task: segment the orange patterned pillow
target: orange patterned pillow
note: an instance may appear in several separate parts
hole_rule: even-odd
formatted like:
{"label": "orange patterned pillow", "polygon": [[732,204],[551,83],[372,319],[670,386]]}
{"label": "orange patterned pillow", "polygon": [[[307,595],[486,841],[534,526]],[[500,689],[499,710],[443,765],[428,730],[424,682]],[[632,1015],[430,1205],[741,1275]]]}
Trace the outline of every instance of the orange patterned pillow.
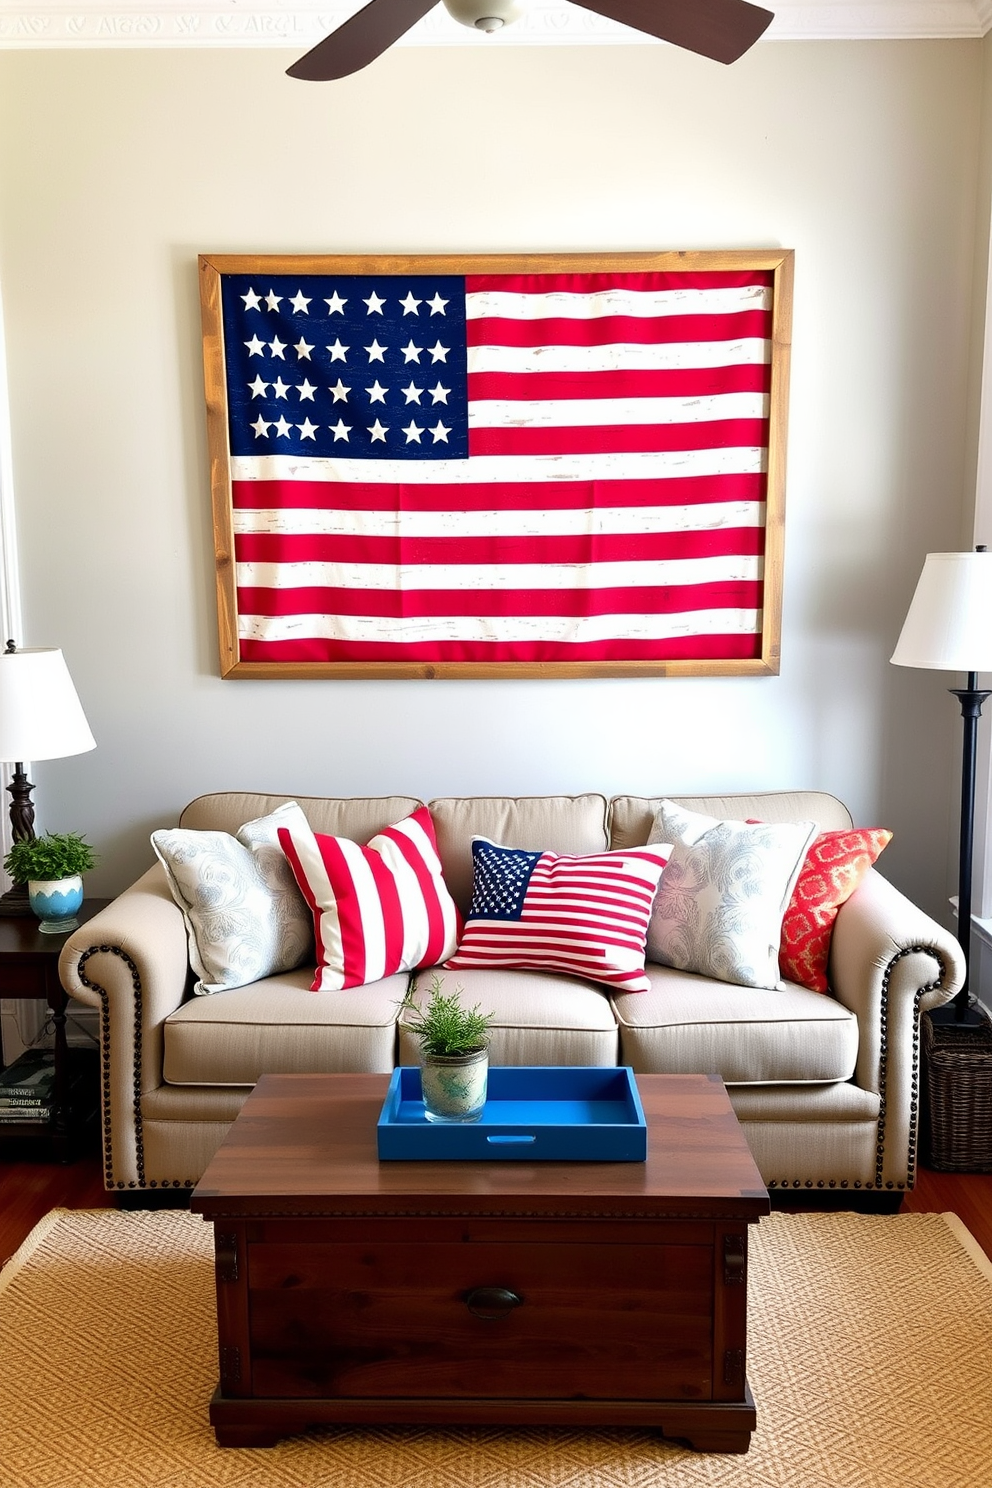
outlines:
{"label": "orange patterned pillow", "polygon": [[833,923],[842,904],[849,898],[891,839],[892,833],[884,829],[851,829],[825,832],[817,836],[809,848],[782,924],[779,964],[782,977],[818,992],[829,991],[827,969]]}

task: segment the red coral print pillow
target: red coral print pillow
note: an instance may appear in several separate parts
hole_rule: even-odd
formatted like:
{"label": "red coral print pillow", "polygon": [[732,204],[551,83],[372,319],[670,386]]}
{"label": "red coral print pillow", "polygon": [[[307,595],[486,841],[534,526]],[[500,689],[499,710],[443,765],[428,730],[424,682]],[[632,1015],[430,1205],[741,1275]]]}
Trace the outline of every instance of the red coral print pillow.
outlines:
{"label": "red coral print pillow", "polygon": [[809,849],[783,920],[779,958],[782,978],[825,994],[829,989],[827,969],[833,925],[840,907],[850,897],[891,839],[892,833],[884,829],[851,829],[823,832],[815,838]]}

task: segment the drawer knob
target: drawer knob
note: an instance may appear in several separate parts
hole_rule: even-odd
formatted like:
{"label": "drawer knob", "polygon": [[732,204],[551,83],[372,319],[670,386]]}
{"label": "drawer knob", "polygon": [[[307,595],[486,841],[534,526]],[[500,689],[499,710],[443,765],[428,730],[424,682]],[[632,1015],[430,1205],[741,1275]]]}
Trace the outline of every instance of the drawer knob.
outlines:
{"label": "drawer knob", "polygon": [[468,1309],[475,1316],[486,1319],[497,1319],[507,1316],[515,1308],[521,1305],[523,1300],[518,1294],[506,1288],[500,1287],[477,1287],[470,1291],[465,1298]]}

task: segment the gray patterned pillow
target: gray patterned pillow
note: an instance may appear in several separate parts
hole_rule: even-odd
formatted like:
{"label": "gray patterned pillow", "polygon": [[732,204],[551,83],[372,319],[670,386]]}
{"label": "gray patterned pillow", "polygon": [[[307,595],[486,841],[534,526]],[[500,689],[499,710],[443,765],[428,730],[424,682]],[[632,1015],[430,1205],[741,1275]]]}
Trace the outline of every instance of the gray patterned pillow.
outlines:
{"label": "gray patterned pillow", "polygon": [[185,918],[189,942],[190,963],[198,978],[193,991],[203,995],[245,985],[298,966],[313,949],[312,919],[277,839],[278,827],[296,827],[306,820],[297,803],[290,801],[266,817],[245,824],[235,837],[221,831],[194,831],[181,828],[155,831],[150,840],[166,872],[172,893]]}
{"label": "gray patterned pillow", "polygon": [[647,937],[647,959],[737,985],[775,989],[782,987],[778,959],[782,921],[809,845],[818,830],[816,823],[774,824],[721,821],[663,800],[648,840],[672,844],[672,852],[655,900]]}

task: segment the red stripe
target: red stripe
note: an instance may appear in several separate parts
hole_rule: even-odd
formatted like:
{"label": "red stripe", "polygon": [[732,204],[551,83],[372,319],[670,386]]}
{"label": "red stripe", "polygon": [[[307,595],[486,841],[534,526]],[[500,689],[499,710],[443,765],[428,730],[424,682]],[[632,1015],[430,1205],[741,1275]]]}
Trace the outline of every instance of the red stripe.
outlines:
{"label": "red stripe", "polygon": [[610,346],[635,344],[656,345],[729,341],[755,338],[768,341],[772,332],[771,312],[763,310],[746,310],[724,314],[642,317],[616,315],[587,319],[555,318],[524,320],[490,317],[467,321],[466,340],[468,348],[486,346],[538,347],[559,346]]}
{"label": "red stripe", "polygon": [[356,482],[290,480],[234,481],[232,485],[234,510],[355,510],[420,512],[498,510],[584,510],[606,507],[692,504],[765,499],[766,477],[760,473],[735,473],[726,475],[692,476],[658,479],[508,482],[469,484],[377,484]]}
{"label": "red stripe", "polygon": [[238,608],[241,615],[373,615],[412,619],[451,615],[503,617],[508,615],[583,616],[613,614],[663,614],[722,609],[760,609],[763,601],[763,582],[742,580],[693,585],[628,587],[587,590],[516,590],[510,589],[444,590],[359,590],[325,587],[279,589],[242,587],[238,589]]}
{"label": "red stripe", "polygon": [[624,369],[595,372],[468,372],[469,405],[491,399],[539,401],[585,399],[614,399],[644,397],[683,397],[716,396],[739,392],[770,392],[771,372],[769,363],[740,363],[714,367],[643,370]]}
{"label": "red stripe", "polygon": [[[365,941],[362,929],[358,898],[348,865],[339,843],[334,837],[315,833],[319,852],[333,890],[341,938],[344,986],[361,985],[365,980]],[[322,949],[322,941],[318,926],[317,945]]]}
{"label": "red stripe", "polygon": [[717,634],[643,641],[623,639],[584,643],[538,642],[449,642],[409,643],[340,641],[304,637],[290,641],[258,641],[243,639],[239,645],[239,660],[249,662],[339,662],[428,664],[441,662],[491,665],[509,662],[554,664],[561,663],[707,661],[759,659],[761,655],[761,635]]}
{"label": "red stripe", "polygon": [[[393,841],[417,878],[428,920],[428,941],[426,951],[419,959],[419,964],[429,966],[437,964],[443,954],[445,943],[445,933],[443,915],[435,878],[421,852],[414,842],[402,832],[389,829],[383,834]],[[428,837],[436,854],[436,841],[432,822],[425,806],[412,813],[411,820],[416,821]]]}
{"label": "red stripe", "polygon": [[236,561],[287,564],[306,562],[391,565],[485,565],[496,567],[519,564],[590,564],[629,561],[653,562],[760,553],[764,550],[764,528],[726,527],[694,531],[631,533],[433,537],[413,537],[346,535],[238,535],[235,540]]}
{"label": "red stripe", "polygon": [[469,457],[496,456],[575,455],[708,450],[722,448],[761,449],[768,444],[768,421],[763,419],[747,420],[710,420],[693,424],[609,426],[579,426],[559,428],[470,428],[469,433]]}
{"label": "red stripe", "polygon": [[633,271],[629,273],[585,272],[556,274],[488,274],[468,275],[465,279],[466,293],[505,292],[520,294],[545,293],[570,293],[589,295],[614,289],[650,292],[685,289],[736,288],[753,286],[772,287],[775,273],[771,270],[742,269],[738,270],[679,271]]}
{"label": "red stripe", "polygon": [[[320,921],[321,911],[304,869],[291,833],[287,828],[278,827],[277,832],[278,840],[289,862],[298,886],[311,912],[314,928],[315,941],[318,949],[321,945]],[[320,987],[320,967],[317,967],[310,991],[318,991]]]}
{"label": "red stripe", "polygon": [[[362,847],[362,855],[370,871],[378,900],[384,940],[382,977],[392,975],[402,965],[404,938],[404,915],[402,901],[393,871],[383,859],[381,852],[374,847]],[[355,915],[360,922],[356,928],[361,934],[364,953],[368,915],[367,908],[360,913],[356,896]],[[378,836],[395,840],[392,830],[387,829]]]}

